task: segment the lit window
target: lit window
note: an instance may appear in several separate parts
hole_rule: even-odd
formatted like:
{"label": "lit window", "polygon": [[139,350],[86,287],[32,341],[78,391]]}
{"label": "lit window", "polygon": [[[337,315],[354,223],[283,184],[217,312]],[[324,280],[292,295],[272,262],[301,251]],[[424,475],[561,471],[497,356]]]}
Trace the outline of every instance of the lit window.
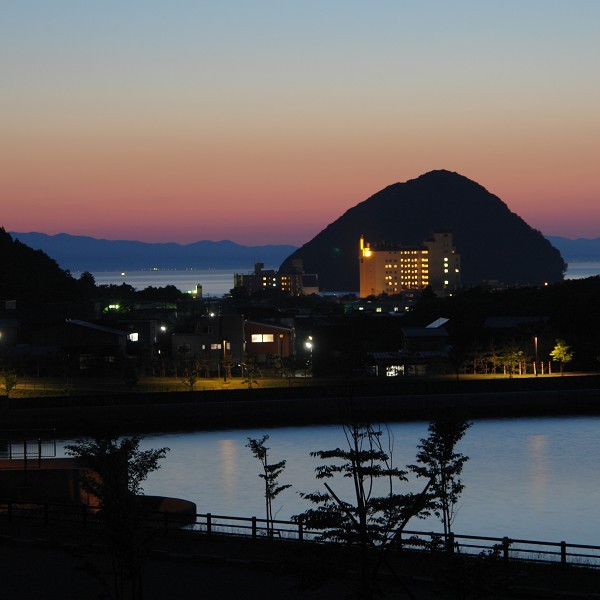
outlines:
{"label": "lit window", "polygon": [[137,342],[139,339],[139,335],[137,332],[133,332],[133,333],[128,334],[128,340],[133,342]]}
{"label": "lit window", "polygon": [[221,344],[219,343],[212,343],[210,347],[211,347],[211,350],[220,350],[221,348]]}
{"label": "lit window", "polygon": [[254,343],[267,343],[271,342],[271,344],[274,340],[274,335],[272,334],[252,334],[251,337],[251,342]]}

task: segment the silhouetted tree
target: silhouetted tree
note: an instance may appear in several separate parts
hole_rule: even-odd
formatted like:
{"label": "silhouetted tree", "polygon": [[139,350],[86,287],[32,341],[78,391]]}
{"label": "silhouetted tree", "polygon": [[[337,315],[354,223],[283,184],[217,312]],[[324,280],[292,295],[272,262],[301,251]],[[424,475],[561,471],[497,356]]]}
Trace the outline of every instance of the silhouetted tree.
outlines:
{"label": "silhouetted tree", "polygon": [[441,521],[443,525],[444,537],[447,548],[453,520],[455,516],[455,506],[464,487],[460,478],[464,464],[469,458],[455,451],[455,446],[462,438],[470,425],[466,420],[449,417],[445,417],[431,422],[428,427],[429,437],[421,439],[418,448],[416,465],[410,465],[410,469],[420,477],[426,478],[432,482],[428,492],[428,507]]}
{"label": "silhouetted tree", "polygon": [[292,486],[290,484],[278,485],[278,479],[285,468],[286,463],[285,459],[277,463],[269,464],[268,453],[269,448],[265,446],[265,442],[270,438],[267,434],[258,439],[248,438],[248,444],[245,446],[251,449],[253,456],[259,460],[263,469],[263,473],[259,473],[259,477],[263,479],[265,484],[265,498],[266,520],[267,532],[270,537],[273,533],[273,501],[278,494]]}
{"label": "silhouetted tree", "polygon": [[[302,497],[317,506],[294,517],[294,520],[302,520],[309,529],[320,531],[319,539],[345,542],[349,544],[357,544],[360,548],[360,578],[358,592],[361,598],[370,598],[373,593],[373,578],[385,553],[410,518],[420,513],[424,507],[419,501],[423,495],[401,494],[396,491],[397,484],[407,481],[407,471],[395,467],[393,463],[393,439],[389,431],[385,438],[388,443],[384,446],[384,433],[369,424],[344,425],[347,449],[340,449],[313,451],[310,455],[329,462],[316,468],[316,479],[330,479],[337,475],[352,480],[352,500],[344,500],[334,492],[331,486],[324,482],[326,492],[301,493]],[[369,563],[370,549],[379,556],[377,562]]]}
{"label": "silhouetted tree", "polygon": [[145,512],[139,496],[143,493],[142,484],[150,473],[158,469],[160,460],[164,458],[169,449],[165,447],[159,449],[139,450],[141,436],[119,439],[113,436],[88,439],[80,439],[71,444],[64,446],[67,454],[81,459],[90,470],[83,478],[82,485],[85,491],[98,499],[100,508],[100,518],[108,535],[112,555],[114,592],[118,600],[128,597],[132,600],[140,600],[142,596],[142,568],[150,540],[145,525]]}

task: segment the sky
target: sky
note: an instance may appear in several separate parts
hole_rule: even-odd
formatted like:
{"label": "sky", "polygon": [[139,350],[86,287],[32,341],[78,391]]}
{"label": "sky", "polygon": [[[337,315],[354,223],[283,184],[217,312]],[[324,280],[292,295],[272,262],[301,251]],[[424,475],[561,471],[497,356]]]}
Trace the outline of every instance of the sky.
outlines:
{"label": "sky", "polygon": [[500,197],[512,210],[546,235],[600,238],[600,3],[596,0],[220,0],[102,0],[2,0],[0,8],[0,227],[17,232],[67,233],[101,238],[183,243],[228,239],[248,245],[305,243],[350,208],[392,183],[409,180],[434,169],[457,171]]}

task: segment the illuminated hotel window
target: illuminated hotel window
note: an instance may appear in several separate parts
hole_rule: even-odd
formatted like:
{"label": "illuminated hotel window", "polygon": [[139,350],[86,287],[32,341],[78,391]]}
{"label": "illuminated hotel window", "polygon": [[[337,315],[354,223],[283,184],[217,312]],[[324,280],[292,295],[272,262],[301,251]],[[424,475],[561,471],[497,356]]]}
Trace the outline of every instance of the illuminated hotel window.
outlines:
{"label": "illuminated hotel window", "polygon": [[211,347],[211,350],[220,350],[222,346],[221,345],[220,343],[212,343],[210,347]]}
{"label": "illuminated hotel window", "polygon": [[128,336],[127,336],[129,341],[136,342],[139,340],[139,334],[135,332],[128,334]]}

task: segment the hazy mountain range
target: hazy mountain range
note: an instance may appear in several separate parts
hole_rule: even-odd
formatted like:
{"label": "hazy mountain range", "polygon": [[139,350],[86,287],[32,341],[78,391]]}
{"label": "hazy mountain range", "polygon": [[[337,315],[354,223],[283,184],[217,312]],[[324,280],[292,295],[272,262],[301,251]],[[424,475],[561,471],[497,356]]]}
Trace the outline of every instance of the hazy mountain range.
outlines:
{"label": "hazy mountain range", "polygon": [[201,241],[185,245],[174,243],[148,243],[136,241],[110,240],[64,234],[50,235],[33,232],[28,233],[10,232],[11,236],[33,249],[41,250],[57,262],[62,269],[67,269],[73,272],[88,271],[92,272],[107,271],[142,270],[155,268],[164,269],[226,269],[233,268],[251,270],[256,262],[263,262],[267,268],[276,268],[297,247],[289,245],[244,246],[227,240],[215,242],[211,241]]}
{"label": "hazy mountain range", "polygon": [[560,251],[563,258],[567,263],[573,262],[600,261],[600,237],[591,239],[583,238],[571,239],[558,236],[546,236],[550,243]]}
{"label": "hazy mountain range", "polygon": [[[9,232],[11,236],[32,248],[41,250],[57,261],[60,267],[74,272],[93,271],[135,270],[155,268],[179,269],[196,268],[243,268],[251,270],[255,262],[263,262],[268,267],[276,267],[298,248],[288,245],[244,246],[230,241],[201,241],[186,245],[174,243],[147,243],[135,241],[118,241],[71,235],[64,233],[53,235],[32,232],[28,233]],[[557,236],[546,236],[547,240],[559,250],[565,262],[590,261],[600,261],[600,238],[590,239],[581,238],[573,239]]]}

